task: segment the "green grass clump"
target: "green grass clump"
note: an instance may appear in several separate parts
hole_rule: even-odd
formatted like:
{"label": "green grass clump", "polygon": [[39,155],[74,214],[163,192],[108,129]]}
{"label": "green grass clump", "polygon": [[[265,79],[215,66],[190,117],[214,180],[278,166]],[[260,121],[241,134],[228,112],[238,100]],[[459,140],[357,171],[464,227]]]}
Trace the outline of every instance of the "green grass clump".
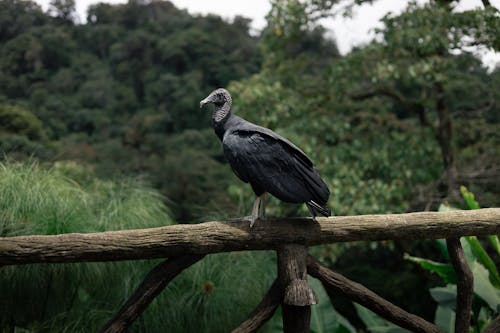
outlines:
{"label": "green grass clump", "polygon": [[[59,163],[47,170],[34,163],[28,164],[0,163],[0,235],[4,237],[31,234],[53,234],[73,232],[93,232],[109,230],[155,227],[173,223],[160,195],[134,181],[113,182],[96,179],[89,169],[74,163]],[[161,261],[155,260],[120,262],[7,266],[0,269],[0,331],[47,332],[94,332],[99,330],[133,292],[147,273]],[[242,252],[208,256],[178,276],[153,302],[133,326],[133,330],[139,332],[215,332],[228,331],[244,319],[264,294],[275,276],[274,256],[269,252],[252,253]]]}
{"label": "green grass clump", "polygon": [[173,223],[162,201],[162,197],[155,191],[148,189],[133,181],[111,182],[91,178],[82,183],[76,181],[69,177],[73,173],[80,176],[82,167],[73,163],[59,164],[50,169],[45,169],[34,163],[26,164],[0,163],[0,236],[11,236],[27,234],[56,234],[74,232],[92,232],[116,229],[124,229],[154,227]]}

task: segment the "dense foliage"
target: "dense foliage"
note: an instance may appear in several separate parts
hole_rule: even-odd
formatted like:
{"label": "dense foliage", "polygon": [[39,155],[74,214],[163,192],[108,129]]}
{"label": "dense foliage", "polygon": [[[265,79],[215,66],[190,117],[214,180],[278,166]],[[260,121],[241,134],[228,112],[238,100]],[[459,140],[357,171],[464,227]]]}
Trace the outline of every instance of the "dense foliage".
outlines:
{"label": "dense foliage", "polygon": [[[225,201],[219,190],[224,184],[216,158],[220,153],[209,132],[200,130],[209,128],[209,115],[198,110],[197,104],[209,91],[258,71],[260,59],[255,38],[249,35],[248,19],[237,17],[230,24],[216,16],[194,17],[167,2],[157,1],[145,4],[133,1],[124,5],[97,4],[89,8],[87,25],[76,25],[70,20],[66,1],[53,2],[52,17],[30,1],[7,0],[0,3],[0,113],[2,138],[0,142],[3,152],[32,154],[45,160],[77,159],[94,165],[98,175],[105,177],[143,174],[170,199],[178,220],[188,221],[201,215],[200,206],[214,208]],[[206,202],[206,193],[214,202]],[[165,165],[171,166],[170,170],[164,170]]]}
{"label": "dense foliage", "polygon": [[[477,47],[500,51],[500,23],[498,11],[486,2],[484,8],[458,12],[453,1],[433,0],[424,5],[411,2],[401,14],[385,16],[376,40],[342,56],[320,23],[340,12],[351,15],[359,4],[372,1],[273,0],[267,27],[259,36],[250,35],[248,19],[237,17],[228,23],[217,16],[193,16],[165,1],[131,1],[122,5],[96,4],[89,8],[86,24],[74,24],[74,0],[54,0],[48,13],[31,1],[0,0],[0,157],[11,161],[36,160],[43,164],[9,162],[0,165],[0,236],[37,233],[83,232],[144,227],[247,215],[254,197],[250,187],[238,181],[224,161],[220,145],[210,128],[210,112],[198,110],[198,102],[216,87],[227,87],[233,95],[234,111],[249,120],[272,129],[293,141],[311,157],[332,192],[329,204],[335,215],[400,212],[435,209],[443,204],[467,208],[460,185],[466,185],[484,207],[500,205],[500,68],[487,69],[471,52]],[[32,331],[87,331],[82,318],[92,318],[94,332],[124,300],[153,263],[10,267],[0,271],[1,307],[13,309],[0,318],[0,328],[24,327]],[[243,253],[210,257],[181,275],[172,288],[155,301],[135,325],[136,331],[212,331],[229,330],[249,312],[269,285],[274,274],[272,255]],[[316,257],[429,321],[453,318],[454,310],[426,290],[437,287],[449,297],[454,280],[424,265],[447,261],[439,242],[336,244],[313,249]],[[333,299],[340,316],[324,316],[335,311],[329,303],[313,309],[313,330],[339,332],[398,330],[364,309]],[[482,244],[492,259],[487,265],[469,252],[469,258],[490,281],[500,261],[496,248]],[[496,310],[479,296],[474,314],[477,332],[491,319]],[[307,215],[306,207],[283,204],[271,198],[268,215]],[[279,314],[263,331],[280,331]],[[15,297],[30,294],[30,312]],[[321,299],[329,296],[315,285]],[[428,306],[435,299],[438,308]],[[476,250],[482,245],[472,240]]]}

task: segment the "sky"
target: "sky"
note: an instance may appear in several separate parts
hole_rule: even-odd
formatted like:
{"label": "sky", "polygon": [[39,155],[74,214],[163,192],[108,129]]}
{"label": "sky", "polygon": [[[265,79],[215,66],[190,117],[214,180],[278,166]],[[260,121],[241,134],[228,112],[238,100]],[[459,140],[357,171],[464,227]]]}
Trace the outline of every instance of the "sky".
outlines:
{"label": "sky", "polygon": [[[373,5],[367,4],[356,7],[353,18],[344,18],[339,16],[334,19],[328,19],[323,22],[324,26],[330,30],[330,34],[336,39],[341,54],[346,54],[355,46],[369,42],[374,36],[373,28],[381,27],[380,19],[389,12],[397,14],[407,6],[407,1],[391,0],[378,0]],[[251,29],[255,32],[262,30],[266,25],[265,17],[270,9],[269,0],[214,0],[210,1],[204,0],[169,0],[178,8],[185,9],[192,14],[204,14],[212,13],[218,15],[229,21],[237,15],[244,16],[252,19]],[[127,0],[75,0],[77,12],[80,22],[84,22],[86,17],[86,11],[89,5],[99,2],[116,3],[125,3]],[[480,50],[476,52],[487,66],[491,68],[500,63],[500,53],[484,50]],[[461,0],[457,10],[464,10],[482,6],[481,0]],[[36,0],[46,11],[50,0]],[[500,0],[490,0],[492,5],[500,9]],[[424,0],[416,1],[422,3],[427,2]]]}

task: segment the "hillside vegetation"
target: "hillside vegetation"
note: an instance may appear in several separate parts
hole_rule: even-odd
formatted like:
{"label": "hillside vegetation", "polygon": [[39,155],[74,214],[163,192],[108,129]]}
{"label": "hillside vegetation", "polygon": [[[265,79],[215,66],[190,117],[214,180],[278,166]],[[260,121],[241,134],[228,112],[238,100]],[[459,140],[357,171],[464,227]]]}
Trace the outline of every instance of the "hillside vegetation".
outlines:
{"label": "hillside vegetation", "polygon": [[[167,1],[131,1],[122,5],[98,4],[90,6],[85,24],[75,24],[73,0],[54,0],[48,13],[31,1],[5,0],[0,2],[0,230],[2,236],[102,231],[196,222],[249,215],[254,194],[249,186],[236,179],[224,159],[220,143],[211,129],[210,110],[200,110],[198,102],[216,88],[225,87],[232,93],[234,113],[286,136],[309,155],[331,191],[329,204],[335,215],[388,213],[470,207],[470,196],[484,207],[500,206],[500,67],[487,69],[473,53],[483,49],[500,52],[500,12],[484,0],[474,10],[458,11],[453,1],[410,2],[402,13],[385,15],[375,40],[342,56],[321,22],[354,13],[362,1],[324,1],[272,0],[265,30],[250,33],[248,20],[240,16],[228,21],[214,15],[198,16],[179,9]],[[0,311],[0,328],[7,331],[52,332],[97,331],[132,291],[154,262],[6,267],[0,269],[0,307],[10,311]],[[180,331],[226,332],[246,316],[271,283],[275,263],[272,253],[212,255],[188,270],[156,301],[133,327],[137,332]],[[434,242],[333,244],[312,250],[325,263],[431,321],[438,317],[427,289],[446,284],[403,257],[405,252],[443,262],[447,257]],[[371,318],[367,313],[335,298],[336,309],[353,324],[342,326],[346,319],[316,326],[316,331],[371,330],[361,318]],[[283,204],[272,198],[266,211],[269,216],[308,215],[305,206]],[[475,332],[493,316],[494,309],[477,311]],[[279,332],[279,316],[264,331]],[[494,253],[493,246],[485,246],[487,253]],[[499,265],[497,254],[492,260]]]}

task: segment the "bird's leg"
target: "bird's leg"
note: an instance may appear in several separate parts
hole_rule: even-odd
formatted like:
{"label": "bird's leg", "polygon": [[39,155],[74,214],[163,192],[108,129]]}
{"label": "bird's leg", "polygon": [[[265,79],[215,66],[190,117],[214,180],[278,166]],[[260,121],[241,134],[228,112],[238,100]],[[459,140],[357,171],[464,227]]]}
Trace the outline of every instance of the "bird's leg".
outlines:
{"label": "bird's leg", "polygon": [[264,202],[265,194],[262,195],[255,198],[253,206],[252,213],[250,217],[250,227],[253,227],[254,224],[257,219],[259,219],[263,220],[265,218],[264,209],[265,211]]}
{"label": "bird's leg", "polygon": [[265,203],[266,193],[264,192],[260,197],[259,209],[258,210],[258,219],[261,220],[265,220]]}
{"label": "bird's leg", "polygon": [[309,212],[310,213],[312,218],[314,222],[317,222],[316,217],[316,213],[312,207],[311,208],[309,204],[306,204],[307,208],[308,208]]}
{"label": "bird's leg", "polygon": [[260,203],[261,198],[258,195],[254,200],[252,212],[250,218],[250,227],[253,227],[254,224],[257,219],[258,219]]}

